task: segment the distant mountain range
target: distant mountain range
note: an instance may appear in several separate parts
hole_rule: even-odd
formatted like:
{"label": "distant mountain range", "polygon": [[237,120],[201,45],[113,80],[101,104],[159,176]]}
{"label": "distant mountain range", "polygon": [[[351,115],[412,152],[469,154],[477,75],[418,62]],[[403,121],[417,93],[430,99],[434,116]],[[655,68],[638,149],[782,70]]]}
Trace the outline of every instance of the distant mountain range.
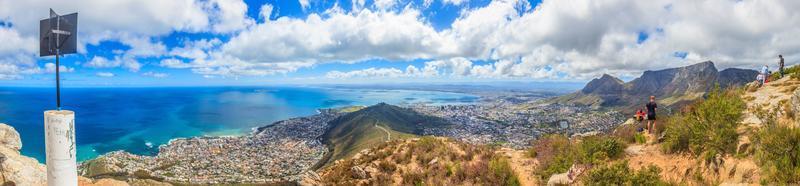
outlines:
{"label": "distant mountain range", "polygon": [[597,107],[617,107],[630,108],[644,105],[648,100],[649,95],[656,96],[658,103],[666,106],[682,104],[700,98],[717,85],[723,88],[734,86],[740,86],[755,80],[758,71],[732,68],[718,71],[713,62],[707,61],[688,66],[652,71],[645,71],[642,76],[626,83],[616,77],[606,74],[589,82],[584,88],[574,93],[555,98],[549,101],[555,103],[586,105]]}

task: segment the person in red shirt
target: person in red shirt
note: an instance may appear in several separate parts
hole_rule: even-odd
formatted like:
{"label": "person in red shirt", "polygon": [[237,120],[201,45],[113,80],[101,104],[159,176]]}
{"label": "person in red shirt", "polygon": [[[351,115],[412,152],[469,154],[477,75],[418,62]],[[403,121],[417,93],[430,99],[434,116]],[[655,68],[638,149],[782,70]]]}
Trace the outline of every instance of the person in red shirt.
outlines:
{"label": "person in red shirt", "polygon": [[645,116],[645,112],[641,109],[639,109],[635,114],[634,118],[639,122],[643,121]]}

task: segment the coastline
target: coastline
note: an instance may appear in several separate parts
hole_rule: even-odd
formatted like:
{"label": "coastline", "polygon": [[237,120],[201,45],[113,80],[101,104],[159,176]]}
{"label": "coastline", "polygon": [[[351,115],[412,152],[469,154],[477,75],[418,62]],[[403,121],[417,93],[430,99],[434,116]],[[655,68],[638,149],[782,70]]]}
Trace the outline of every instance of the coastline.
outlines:
{"label": "coastline", "polygon": [[[475,95],[428,90],[429,91],[383,90],[366,91],[350,89],[332,89],[313,87],[183,87],[177,88],[167,87],[111,89],[107,88],[64,88],[63,93],[70,101],[64,108],[76,111],[77,115],[76,127],[77,131],[78,159],[82,161],[94,158],[101,154],[118,150],[125,150],[135,154],[154,155],[157,148],[174,138],[184,138],[200,136],[240,136],[252,133],[254,129],[282,120],[318,114],[318,109],[332,108],[351,105],[370,105],[382,102],[398,105],[408,103],[443,104],[464,104],[457,99],[465,96],[479,97]],[[0,102],[19,105],[5,110],[0,110],[0,115],[5,116],[1,121],[10,124],[19,129],[22,139],[29,143],[21,152],[44,163],[44,143],[40,136],[43,131],[39,105],[47,105],[46,100],[36,99],[51,94],[48,89],[38,88],[5,88],[0,96]],[[120,112],[114,104],[128,105]],[[298,95],[307,99],[296,99]],[[30,100],[22,104],[20,100]],[[480,101],[473,100],[469,104]]]}

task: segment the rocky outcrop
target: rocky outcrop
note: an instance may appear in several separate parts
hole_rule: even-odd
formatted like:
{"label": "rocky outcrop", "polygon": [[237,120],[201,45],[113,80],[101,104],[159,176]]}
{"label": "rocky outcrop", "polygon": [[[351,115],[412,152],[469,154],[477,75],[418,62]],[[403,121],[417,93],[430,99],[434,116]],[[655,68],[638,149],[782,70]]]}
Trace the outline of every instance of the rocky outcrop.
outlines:
{"label": "rocky outcrop", "polygon": [[19,150],[21,149],[22,145],[19,134],[14,128],[8,125],[0,123],[0,184],[5,185],[46,185],[46,170],[45,166],[34,159],[20,154]]}
{"label": "rocky outcrop", "polygon": [[[46,174],[46,165],[39,163],[36,159],[22,155],[18,152],[22,147],[22,143],[18,132],[12,127],[6,124],[0,123],[0,185],[47,185]],[[100,186],[128,186],[127,182],[110,179],[102,179],[94,180],[87,178],[79,177],[79,185],[84,186],[91,186],[95,185]],[[153,185],[151,184],[132,184],[135,185]],[[141,180],[133,180],[136,181],[143,181]]]}
{"label": "rocky outcrop", "polygon": [[554,99],[554,102],[561,103],[613,107],[630,107],[641,105],[646,102],[649,96],[656,96],[661,105],[677,105],[688,102],[701,97],[717,85],[723,88],[731,86],[741,86],[754,80],[757,72],[753,70],[735,69],[734,68],[718,71],[711,60],[687,66],[653,71],[646,71],[638,78],[626,83],[612,76],[605,74],[600,78],[592,80],[580,91]]}
{"label": "rocky outcrop", "polygon": [[697,92],[703,92],[713,87],[717,80],[719,73],[712,62],[707,61],[700,63],[683,67],[666,69],[655,71],[645,71],[641,77],[635,79],[630,82],[631,88],[627,90],[626,94],[646,96],[653,95],[659,97],[666,97],[675,95],[679,95]]}
{"label": "rocky outcrop", "polygon": [[624,89],[624,82],[617,78],[607,74],[605,74],[600,78],[594,79],[588,83],[581,91],[582,92],[588,94],[592,93],[599,94],[617,94],[621,93]]}

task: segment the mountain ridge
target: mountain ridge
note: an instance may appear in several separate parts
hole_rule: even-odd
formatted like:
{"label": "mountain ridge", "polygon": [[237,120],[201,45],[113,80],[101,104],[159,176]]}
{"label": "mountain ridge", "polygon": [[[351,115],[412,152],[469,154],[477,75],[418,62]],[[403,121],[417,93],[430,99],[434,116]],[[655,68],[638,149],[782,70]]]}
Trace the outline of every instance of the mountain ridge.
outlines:
{"label": "mountain ridge", "polygon": [[319,168],[339,159],[347,158],[357,153],[362,150],[392,139],[401,139],[409,137],[414,137],[423,133],[424,128],[434,127],[444,127],[453,125],[440,118],[425,115],[409,109],[383,103],[379,103],[339,117],[329,122],[329,126],[320,137],[322,142],[328,145],[330,150],[320,162],[315,167]]}
{"label": "mountain ridge", "polygon": [[549,101],[553,103],[587,105],[597,108],[604,107],[634,107],[639,104],[646,102],[649,96],[655,96],[659,102],[665,105],[677,105],[700,98],[717,85],[721,88],[725,88],[733,86],[741,86],[754,80],[757,72],[753,70],[729,68],[719,72],[712,61],[706,61],[686,66],[657,70],[647,70],[639,77],[628,82],[624,82],[613,76],[605,74],[598,78],[592,80],[582,89],[573,93],[558,97]]}

